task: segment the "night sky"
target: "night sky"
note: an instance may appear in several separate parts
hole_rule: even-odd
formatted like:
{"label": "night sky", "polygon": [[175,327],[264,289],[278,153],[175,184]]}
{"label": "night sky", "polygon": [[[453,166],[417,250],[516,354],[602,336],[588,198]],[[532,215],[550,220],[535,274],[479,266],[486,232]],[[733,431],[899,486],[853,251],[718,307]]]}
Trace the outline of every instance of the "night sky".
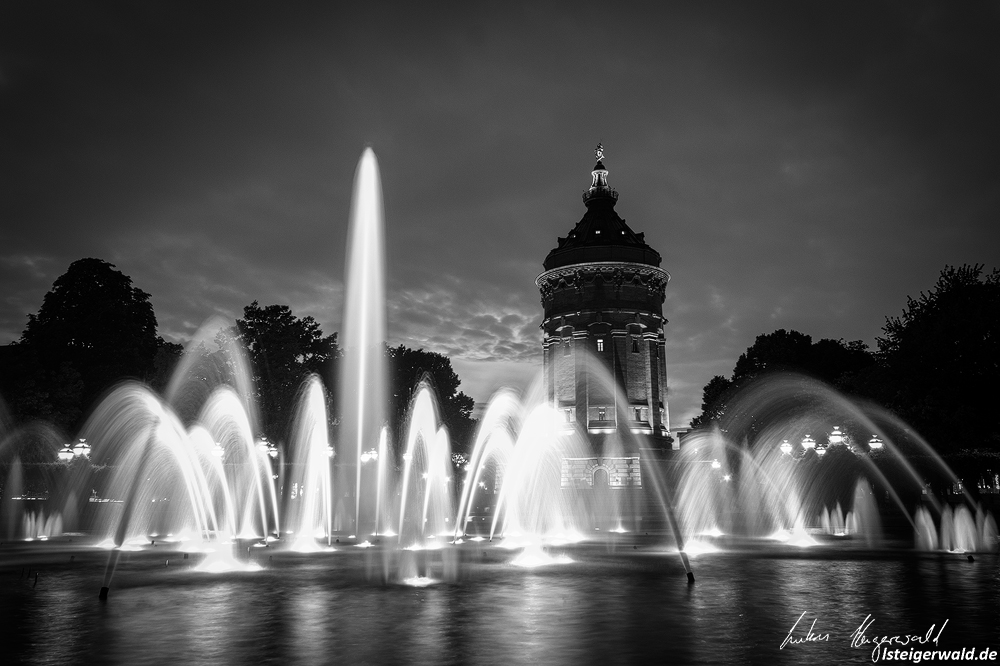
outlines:
{"label": "night sky", "polygon": [[907,298],[931,287],[945,264],[1000,266],[1000,5],[996,2],[808,2],[574,3],[558,10],[534,2],[357,4],[74,2],[3,2],[0,17],[0,345],[16,339],[54,281],[75,260],[87,256],[108,259],[150,295],[164,338],[183,343],[213,314],[235,319],[252,300],[290,305],[297,316],[316,316],[327,333],[341,329],[345,242],[354,168],[365,146],[371,145],[380,159],[385,197],[390,341],[449,354],[467,392],[481,402],[503,382],[523,386],[540,367],[540,300],[534,281],[549,250],[581,219],[597,141],[604,142],[610,184],[620,192],[617,212],[658,251],[672,276],[664,306],[673,427],[684,426],[700,409],[701,388],[713,374],[730,374],[736,359],[757,336],[781,328],[874,344],[887,315],[900,315]]}

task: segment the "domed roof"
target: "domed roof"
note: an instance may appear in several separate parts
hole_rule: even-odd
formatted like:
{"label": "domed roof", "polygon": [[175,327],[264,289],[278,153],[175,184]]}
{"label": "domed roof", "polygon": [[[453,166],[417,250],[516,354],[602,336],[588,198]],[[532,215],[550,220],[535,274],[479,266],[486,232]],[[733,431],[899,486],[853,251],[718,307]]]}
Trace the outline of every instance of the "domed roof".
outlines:
{"label": "domed roof", "polygon": [[603,148],[598,144],[598,161],[592,173],[592,185],[582,196],[588,211],[567,236],[558,238],[558,246],[550,252],[543,263],[544,270],[549,270],[571,264],[606,261],[640,263],[657,266],[661,263],[661,255],[644,242],[644,233],[635,233],[614,210],[619,194],[606,184],[607,171],[603,164]]}

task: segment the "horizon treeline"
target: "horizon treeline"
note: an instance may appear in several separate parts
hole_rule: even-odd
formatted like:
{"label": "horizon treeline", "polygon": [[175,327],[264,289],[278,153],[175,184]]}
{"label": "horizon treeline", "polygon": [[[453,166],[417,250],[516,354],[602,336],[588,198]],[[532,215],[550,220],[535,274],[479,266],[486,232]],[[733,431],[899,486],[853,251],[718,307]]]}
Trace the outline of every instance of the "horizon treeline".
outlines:
{"label": "horizon treeline", "polygon": [[[160,337],[149,294],[133,285],[132,280],[103,259],[85,258],[73,262],[45,296],[38,312],[30,315],[19,341],[0,347],[0,413],[5,400],[12,426],[43,420],[69,437],[80,431],[88,415],[106,392],[123,380],[137,380],[164,394],[185,349]],[[257,407],[257,434],[281,446],[289,433],[299,389],[308,375],[317,374],[326,388],[330,425],[336,437],[338,364],[343,356],[336,333],[325,335],[313,316],[296,317],[288,305],[260,305],[256,300],[244,307],[243,317],[219,333],[211,346],[200,341],[188,352],[196,357],[189,370],[209,376],[210,368],[233,368],[232,349],[244,349],[252,375],[251,397]],[[446,355],[399,346],[385,349],[389,378],[389,428],[398,434],[411,396],[419,380],[427,374],[438,393],[440,415],[452,437],[455,451],[464,451],[474,433],[473,399],[457,389],[461,382]],[[181,417],[193,418],[195,411],[185,414],[181,405]]]}
{"label": "horizon treeline", "polygon": [[739,358],[730,377],[715,375],[703,388],[702,413],[691,421],[692,428],[725,427],[739,421],[751,447],[757,434],[766,428],[761,415],[741,414],[740,392],[769,374],[793,372],[818,379],[857,401],[873,403],[894,413],[913,430],[898,433],[904,445],[919,435],[942,455],[977,459],[996,458],[1000,464],[1000,420],[995,416],[1000,395],[1000,270],[984,273],[982,265],[945,266],[932,288],[915,298],[909,297],[900,317],[888,316],[874,351],[861,341],[822,339],[814,342],[809,334],[781,329],[759,336]]}

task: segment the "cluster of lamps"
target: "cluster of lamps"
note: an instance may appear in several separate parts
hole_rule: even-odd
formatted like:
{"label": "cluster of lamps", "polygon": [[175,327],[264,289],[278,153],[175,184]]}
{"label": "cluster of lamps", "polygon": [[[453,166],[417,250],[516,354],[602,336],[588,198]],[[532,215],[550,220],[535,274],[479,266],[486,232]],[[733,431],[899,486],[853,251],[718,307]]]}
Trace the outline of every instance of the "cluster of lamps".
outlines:
{"label": "cluster of lamps", "polygon": [[[273,459],[278,457],[278,451],[277,446],[268,441],[267,437],[262,436],[258,441],[256,446],[258,450],[262,455],[267,455]],[[215,442],[212,452],[214,456],[221,458],[225,455],[225,450],[223,446],[220,442]]]}
{"label": "cluster of lamps", "polygon": [[89,458],[91,450],[91,446],[87,443],[86,439],[81,438],[73,445],[68,444],[58,452],[58,459],[67,463],[77,457]]}
{"label": "cluster of lamps", "polygon": [[[817,445],[816,441],[808,434],[802,439],[800,445],[805,451],[814,450],[817,455],[821,457],[825,455],[831,446],[846,444],[846,435],[840,430],[839,425],[835,427],[828,437],[829,446]],[[871,451],[875,451],[883,449],[884,443],[878,435],[873,434],[871,438],[868,442],[868,446]],[[791,455],[794,446],[786,438],[779,446],[780,451],[785,455]]]}

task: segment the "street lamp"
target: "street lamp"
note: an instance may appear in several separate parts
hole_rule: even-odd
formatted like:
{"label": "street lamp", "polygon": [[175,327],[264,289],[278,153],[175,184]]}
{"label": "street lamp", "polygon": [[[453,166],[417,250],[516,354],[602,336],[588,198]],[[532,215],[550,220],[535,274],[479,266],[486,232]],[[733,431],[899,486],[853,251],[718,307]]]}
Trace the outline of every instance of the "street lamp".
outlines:
{"label": "street lamp", "polygon": [[840,444],[844,443],[844,436],[842,432],[839,428],[839,426],[835,426],[834,430],[832,432],[829,437],[829,441],[830,445]]}
{"label": "street lamp", "polygon": [[58,455],[59,460],[66,462],[68,462],[73,459],[75,455],[73,449],[68,445],[59,450]]}
{"label": "street lamp", "polygon": [[873,434],[872,438],[869,440],[868,445],[870,450],[878,450],[882,449],[884,445],[882,440],[878,436]]}
{"label": "street lamp", "polygon": [[793,446],[786,438],[779,447],[783,455],[790,455],[792,450]]}
{"label": "street lamp", "polygon": [[821,457],[825,455],[827,452],[828,447],[824,446],[820,445],[822,446],[817,446],[815,450],[816,454]]}
{"label": "street lamp", "polygon": [[811,436],[807,434],[801,441],[801,446],[807,450],[816,448],[816,442]]}

